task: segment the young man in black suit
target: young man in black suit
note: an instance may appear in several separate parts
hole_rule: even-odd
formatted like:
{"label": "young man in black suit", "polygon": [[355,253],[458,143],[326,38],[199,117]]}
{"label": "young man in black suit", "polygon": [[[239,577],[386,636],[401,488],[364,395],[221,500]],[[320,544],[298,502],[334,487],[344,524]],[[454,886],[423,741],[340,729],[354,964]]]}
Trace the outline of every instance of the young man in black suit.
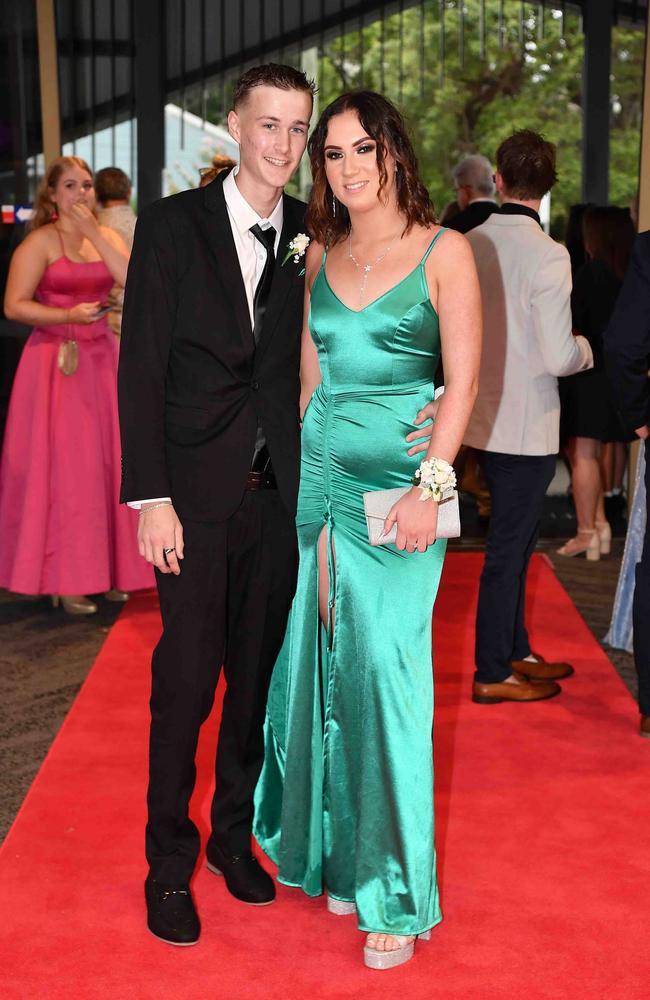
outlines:
{"label": "young man in black suit", "polygon": [[[650,232],[644,232],[637,237],[632,258],[614,311],[604,335],[604,349],[606,366],[611,388],[625,426],[645,443],[645,463],[646,508],[650,498],[650,385],[648,375],[650,368]],[[650,737],[650,511],[646,519],[646,529],[641,561],[637,564],[633,608],[633,639],[635,663],[639,680],[640,736]]]}
{"label": "young man in black suit", "polygon": [[200,727],[210,712],[222,662],[227,682],[219,740],[207,862],[239,900],[259,906],[274,901],[274,882],[253,857],[250,845],[254,790],[263,758],[263,723],[269,678],[282,641],[296,577],[297,555],[294,521],[299,474],[299,354],[303,307],[303,259],[283,261],[291,241],[304,230],[304,205],[282,193],[305,151],[315,88],[302,73],[290,67],[269,64],[247,71],[237,84],[228,128],[240,147],[240,168],[218,176],[209,186],[159,201],[140,212],[126,290],[122,331],[119,390],[123,458],[122,501],[141,508],[138,538],[142,555],[155,566],[164,629],[152,661],[150,759],[146,845],[149,874],[145,884],[149,930],[168,943],[185,946],[197,942],[201,928],[188,886],[200,849],[199,834],[187,811],[195,780],[195,753]]}

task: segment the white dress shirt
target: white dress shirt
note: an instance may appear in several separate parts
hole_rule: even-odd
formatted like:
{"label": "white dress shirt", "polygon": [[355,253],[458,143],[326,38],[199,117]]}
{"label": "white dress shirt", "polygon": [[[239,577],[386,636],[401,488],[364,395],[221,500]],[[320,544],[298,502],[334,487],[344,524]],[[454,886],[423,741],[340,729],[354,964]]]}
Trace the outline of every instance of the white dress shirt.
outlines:
{"label": "white dress shirt", "polygon": [[[237,166],[226,177],[223,182],[223,191],[233,238],[243,279],[252,327],[254,323],[254,295],[266,262],[267,252],[263,245],[249,230],[257,223],[263,230],[273,226],[276,231],[274,250],[277,260],[283,221],[283,200],[281,196],[268,218],[261,217],[242,195],[237,186],[235,178],[238,171]],[[140,509],[142,504],[169,501],[169,497],[127,502],[129,507]]]}

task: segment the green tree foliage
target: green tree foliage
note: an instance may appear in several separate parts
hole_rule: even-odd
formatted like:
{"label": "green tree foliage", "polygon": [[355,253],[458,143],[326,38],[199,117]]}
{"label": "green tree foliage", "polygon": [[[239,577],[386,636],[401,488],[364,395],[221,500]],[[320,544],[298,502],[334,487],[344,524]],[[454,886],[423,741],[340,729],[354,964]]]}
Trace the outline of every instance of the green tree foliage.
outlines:
{"label": "green tree foliage", "polygon": [[[498,145],[513,130],[525,127],[538,130],[557,145],[560,180],[552,195],[552,230],[561,236],[569,206],[581,200],[581,152],[583,37],[580,19],[574,15],[561,16],[560,10],[547,10],[542,17],[540,5],[510,0],[442,0],[426,0],[389,17],[366,25],[348,24],[344,33],[326,45],[320,61],[319,87],[321,109],[345,89],[361,86],[382,91],[399,105],[409,119],[425,180],[440,211],[453,196],[451,170],[463,153],[480,152],[493,159]],[[642,31],[615,29],[612,58],[611,165],[610,200],[621,205],[629,202],[637,187],[644,37]]]}

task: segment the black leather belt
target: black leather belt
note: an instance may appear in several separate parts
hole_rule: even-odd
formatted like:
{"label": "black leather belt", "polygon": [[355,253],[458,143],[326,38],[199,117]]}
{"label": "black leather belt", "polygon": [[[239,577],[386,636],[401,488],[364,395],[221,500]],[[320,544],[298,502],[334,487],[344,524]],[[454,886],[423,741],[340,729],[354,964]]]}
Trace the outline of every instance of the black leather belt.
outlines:
{"label": "black leather belt", "polygon": [[277,484],[275,475],[272,469],[268,469],[260,472],[252,470],[248,472],[246,484],[246,490],[255,491],[265,489],[277,489]]}
{"label": "black leather belt", "polygon": [[275,475],[273,471],[270,454],[265,443],[255,454],[252,463],[251,468],[247,476],[246,489],[253,491],[264,489],[277,489],[277,485]]}

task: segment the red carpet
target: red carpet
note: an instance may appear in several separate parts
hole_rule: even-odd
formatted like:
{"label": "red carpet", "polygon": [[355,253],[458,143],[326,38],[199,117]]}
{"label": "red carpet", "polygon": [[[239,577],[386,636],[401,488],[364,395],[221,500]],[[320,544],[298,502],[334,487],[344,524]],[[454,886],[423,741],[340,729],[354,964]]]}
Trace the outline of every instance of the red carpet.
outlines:
{"label": "red carpet", "polygon": [[[447,563],[435,618],[437,695],[436,743],[438,840],[444,920],[406,968],[382,974],[362,968],[361,939],[352,919],[328,916],[323,903],[281,886],[275,906],[251,909],[228,897],[222,881],[201,867],[193,884],[205,931],[195,948],[173,950],[144,931],[143,836],[149,654],[160,626],[153,597],[134,598],[117,622],[38,776],[0,854],[3,912],[0,921],[0,996],[5,1000],[306,1000],[354,998],[420,1000],[564,1000],[647,1000],[650,996],[650,941],[648,934],[650,743],[638,739],[636,706],[543,558],[534,559],[530,589],[533,646],[548,657],[571,659],[577,670],[558,699],[525,707],[472,705],[468,696],[472,668],[473,620],[481,556],[453,553]],[[216,719],[203,733],[194,810],[205,833]]]}

